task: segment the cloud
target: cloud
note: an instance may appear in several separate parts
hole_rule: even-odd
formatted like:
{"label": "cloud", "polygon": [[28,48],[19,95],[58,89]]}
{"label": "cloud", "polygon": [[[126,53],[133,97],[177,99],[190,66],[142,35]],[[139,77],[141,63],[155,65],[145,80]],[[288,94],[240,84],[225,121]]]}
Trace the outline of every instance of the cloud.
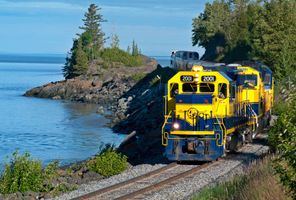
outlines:
{"label": "cloud", "polygon": [[0,0],[0,8],[1,10],[6,9],[39,9],[47,9],[57,10],[55,9],[64,10],[85,10],[85,7],[81,6],[82,5],[67,3],[63,2],[47,1],[42,2],[38,1],[34,1],[18,2],[13,2],[5,0]]}

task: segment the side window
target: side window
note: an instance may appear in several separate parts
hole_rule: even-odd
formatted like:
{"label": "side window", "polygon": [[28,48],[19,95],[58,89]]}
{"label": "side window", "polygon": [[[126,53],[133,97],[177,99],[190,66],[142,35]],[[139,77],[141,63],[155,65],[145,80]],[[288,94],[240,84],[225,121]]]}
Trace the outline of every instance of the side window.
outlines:
{"label": "side window", "polygon": [[227,85],[224,83],[220,83],[218,86],[218,90],[219,88],[218,93],[218,97],[222,99],[228,98],[227,97]]}
{"label": "side window", "polygon": [[192,59],[193,57],[193,53],[191,52],[189,52],[189,59]]}
{"label": "side window", "polygon": [[193,53],[194,57],[194,60],[198,60],[199,58],[199,54],[195,52]]}
{"label": "side window", "polygon": [[234,101],[236,96],[236,89],[235,84],[233,84],[229,85],[230,89],[229,88],[230,92],[230,97],[231,101]]}
{"label": "side window", "polygon": [[183,52],[182,57],[183,60],[187,60],[188,58],[187,59],[188,55],[187,57],[187,52]]}
{"label": "side window", "polygon": [[178,84],[176,83],[172,83],[170,86],[170,97],[175,98],[175,97],[179,92]]}
{"label": "side window", "polygon": [[267,86],[271,86],[272,85],[271,78],[271,74],[265,74],[264,79],[264,85]]}

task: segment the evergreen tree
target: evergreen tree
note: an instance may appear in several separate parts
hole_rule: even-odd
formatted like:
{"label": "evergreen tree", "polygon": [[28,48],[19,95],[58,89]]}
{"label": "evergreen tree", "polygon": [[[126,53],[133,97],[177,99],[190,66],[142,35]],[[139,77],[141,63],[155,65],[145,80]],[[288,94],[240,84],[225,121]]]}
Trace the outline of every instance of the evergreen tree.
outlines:
{"label": "evergreen tree", "polygon": [[112,34],[111,40],[112,38],[111,44],[111,48],[119,48],[119,42],[120,44],[119,36],[116,34]]}
{"label": "evergreen tree", "polygon": [[100,8],[94,4],[91,4],[88,9],[88,12],[85,13],[85,17],[83,20],[84,24],[85,25],[79,28],[85,31],[80,35],[78,35],[82,38],[84,49],[88,49],[88,56],[90,60],[92,60],[98,57],[98,52],[104,48],[104,44],[105,40],[104,37],[105,35],[101,27],[101,23],[107,21],[105,20],[104,20],[102,15],[98,13],[96,13],[102,9]]}
{"label": "evergreen tree", "polygon": [[127,53],[130,54],[131,54],[131,49],[129,45],[127,48]]}
{"label": "evergreen tree", "polygon": [[93,60],[98,58],[100,53],[103,49],[105,40],[104,38],[104,34],[101,28],[101,23],[104,22],[102,14],[96,13],[101,10],[95,4],[91,4],[88,9],[88,12],[85,13],[85,18],[83,19],[84,25],[79,29],[85,30],[81,34],[77,34],[79,39],[74,39],[72,47],[66,59],[65,67],[64,65],[63,70],[64,78],[68,79],[73,78],[77,76],[82,75],[86,73],[88,69],[88,65],[89,61],[93,61]]}
{"label": "evergreen tree", "polygon": [[207,3],[204,12],[193,20],[193,26],[192,39],[193,45],[198,45],[204,47],[206,51],[203,59],[221,62],[230,62],[244,60],[261,60],[272,68],[278,77],[285,76],[296,70],[296,36],[295,32],[296,28],[296,1],[288,0],[252,1],[253,0],[215,0],[211,3]]}
{"label": "evergreen tree", "polygon": [[257,24],[256,22],[255,28],[256,34],[253,35],[254,50],[263,60],[275,70],[278,77],[286,76],[290,74],[291,72],[295,72],[296,68],[296,33],[295,35],[296,27],[296,1],[283,0],[281,1],[276,0],[272,0],[269,2],[265,2],[260,20]]}
{"label": "evergreen tree", "polygon": [[77,45],[77,50],[76,48],[74,59],[75,59],[75,63],[73,67],[74,69],[73,73],[76,77],[77,76],[81,75],[86,74],[86,73],[88,69],[88,58],[86,53],[84,52],[82,44],[82,40],[80,39],[79,38]]}
{"label": "evergreen tree", "polygon": [[138,56],[140,54],[138,46],[135,41],[134,39],[132,42],[132,43],[131,55],[134,56]]}
{"label": "evergreen tree", "polygon": [[71,57],[71,53],[68,53],[67,57],[66,58],[66,62],[62,70],[63,72],[63,76],[64,74],[65,79],[70,79],[74,77],[74,73],[73,75],[74,69],[72,63]]}
{"label": "evergreen tree", "polygon": [[76,63],[75,52],[77,48],[78,42],[78,40],[76,39],[73,40],[73,45],[70,51],[67,56],[65,66],[64,64],[63,72],[64,76],[66,79],[70,79],[75,77],[74,70],[74,66]]}

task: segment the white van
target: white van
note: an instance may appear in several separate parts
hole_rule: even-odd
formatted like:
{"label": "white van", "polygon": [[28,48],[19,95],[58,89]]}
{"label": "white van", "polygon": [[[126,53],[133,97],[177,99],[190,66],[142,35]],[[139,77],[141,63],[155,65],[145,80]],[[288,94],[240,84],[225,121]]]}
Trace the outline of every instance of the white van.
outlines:
{"label": "white van", "polygon": [[192,70],[190,69],[189,68],[188,63],[195,61],[199,61],[199,55],[197,52],[193,51],[188,51],[176,50],[178,51],[173,51],[171,55],[170,67],[176,70],[182,70],[186,71],[187,70]]}

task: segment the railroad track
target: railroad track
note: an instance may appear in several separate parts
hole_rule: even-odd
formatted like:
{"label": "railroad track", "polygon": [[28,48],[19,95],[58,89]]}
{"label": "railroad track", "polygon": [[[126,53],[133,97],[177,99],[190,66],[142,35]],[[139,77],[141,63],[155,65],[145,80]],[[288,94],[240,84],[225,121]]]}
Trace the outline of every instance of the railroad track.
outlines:
{"label": "railroad track", "polygon": [[154,192],[172,184],[183,178],[189,177],[210,166],[217,165],[223,160],[214,162],[207,163],[200,165],[180,165],[176,163],[172,163],[166,166],[148,173],[120,183],[104,188],[98,190],[79,197],[72,199],[75,200],[79,200],[92,199],[90,200],[98,199],[102,200],[107,199],[127,200],[128,199],[141,199],[145,198],[145,195]]}

